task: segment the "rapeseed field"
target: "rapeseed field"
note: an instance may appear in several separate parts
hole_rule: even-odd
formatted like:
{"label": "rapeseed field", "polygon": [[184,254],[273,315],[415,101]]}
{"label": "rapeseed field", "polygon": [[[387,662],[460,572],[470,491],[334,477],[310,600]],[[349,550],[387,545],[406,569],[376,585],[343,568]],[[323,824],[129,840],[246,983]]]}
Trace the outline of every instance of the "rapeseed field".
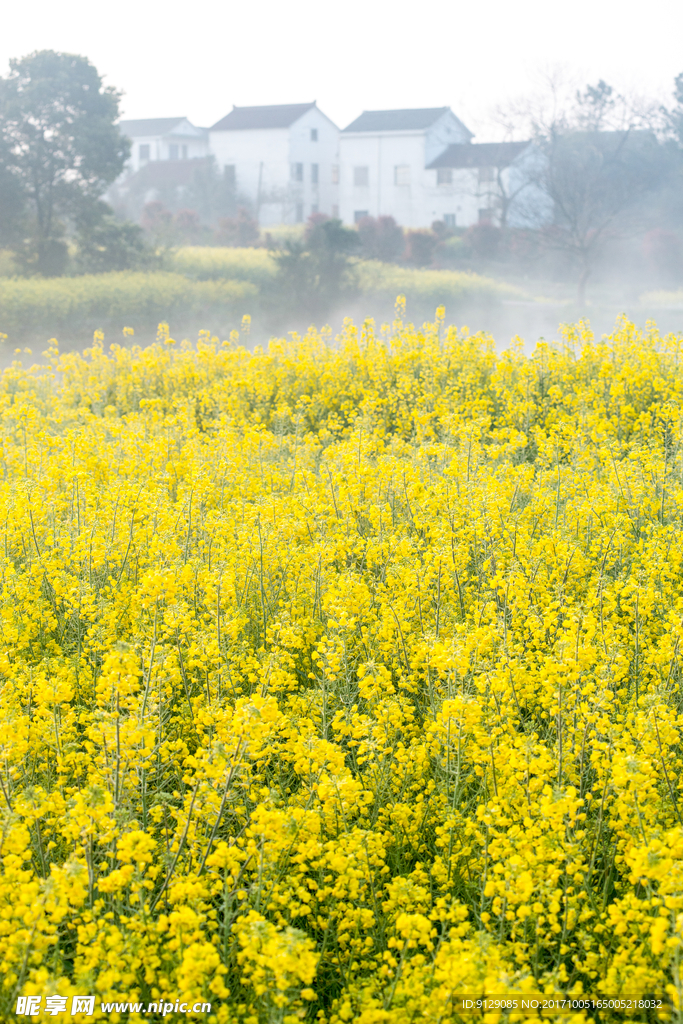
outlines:
{"label": "rapeseed field", "polygon": [[[17,1006],[35,1005],[38,1020],[206,1020],[244,1024],[449,1022],[534,1019],[546,999],[545,1020],[680,1020],[683,931],[682,645],[683,635],[683,339],[620,321],[611,337],[595,341],[586,323],[564,328],[561,345],[539,344],[529,357],[518,342],[497,355],[492,339],[445,326],[443,310],[420,330],[404,323],[400,302],[393,325],[347,324],[338,340],[313,330],[250,352],[242,336],[175,345],[164,324],[152,348],[104,347],[101,336],[84,356],[49,348],[43,366],[14,365],[0,377],[0,626],[0,1019],[14,1020]],[[97,999],[86,1013],[51,1010],[88,994]],[[140,1002],[145,1009],[101,1009],[110,1000]],[[211,1004],[194,1019],[175,1007]],[[487,1009],[467,1014],[462,1003],[485,999]],[[558,1017],[556,999],[568,999],[570,1011]]]}

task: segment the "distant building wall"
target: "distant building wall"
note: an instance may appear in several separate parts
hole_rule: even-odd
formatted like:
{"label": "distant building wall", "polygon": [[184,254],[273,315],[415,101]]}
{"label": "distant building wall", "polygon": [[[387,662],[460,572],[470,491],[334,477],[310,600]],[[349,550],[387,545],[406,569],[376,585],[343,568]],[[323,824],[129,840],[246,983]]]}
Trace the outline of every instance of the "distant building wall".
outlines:
{"label": "distant building wall", "polygon": [[204,129],[194,126],[187,118],[151,119],[136,121],[121,121],[120,130],[131,140],[131,154],[126,166],[126,174],[135,173],[147,163],[155,161],[194,159],[207,156],[209,151],[208,144],[208,134]]}
{"label": "distant building wall", "polygon": [[187,159],[192,159],[206,156],[208,152],[208,140],[200,138],[177,136],[156,137],[152,136],[135,137],[132,141],[131,157],[128,166],[133,174],[147,163],[153,161]]}
{"label": "distant building wall", "polygon": [[286,199],[286,191],[289,180],[289,129],[281,128],[220,131],[209,131],[209,146],[219,169],[234,180],[236,193],[246,199],[255,212],[266,213],[266,223],[276,223],[280,218],[273,208],[281,206]]}
{"label": "distant building wall", "polygon": [[314,211],[336,216],[339,204],[337,183],[339,158],[338,129],[319,109],[312,107],[288,127],[210,130],[209,145],[219,168],[234,176],[236,191],[248,200],[262,226],[305,221]]}
{"label": "distant building wall", "polygon": [[[494,224],[528,228],[539,227],[552,219],[552,209],[538,183],[542,180],[543,154],[531,141],[513,142],[452,144],[436,157],[428,168],[433,211],[448,224],[465,227],[484,221]],[[456,216],[448,212],[449,205]]]}
{"label": "distant building wall", "polygon": [[389,215],[405,228],[424,228],[447,213],[454,214],[452,193],[448,195],[436,188],[436,172],[426,169],[429,161],[452,142],[467,142],[471,133],[448,111],[426,128],[407,131],[344,131],[340,137],[340,163],[341,167],[340,210],[343,221],[351,225],[365,214],[373,217]]}
{"label": "distant building wall", "polygon": [[427,203],[430,211],[431,223],[436,220],[442,220],[451,227],[467,227],[478,222],[483,205],[489,206],[488,197],[481,197],[477,171],[469,169],[454,169],[449,173],[439,175],[437,170],[426,170],[425,175],[427,179],[425,190]]}
{"label": "distant building wall", "polygon": [[[313,213],[321,213],[331,216],[339,216],[339,130],[319,109],[312,108],[290,127],[289,143],[290,149],[290,167],[303,163],[303,182],[296,182],[290,179],[291,185],[297,188],[294,207],[288,212],[296,220],[301,213],[305,220]],[[303,204],[303,210],[297,208],[297,204]]]}
{"label": "distant building wall", "polygon": [[466,227],[483,220],[501,224],[504,209],[498,176],[499,168],[505,194],[514,198],[507,204],[507,224],[512,227],[538,227],[552,219],[552,210],[539,184],[541,152],[529,142],[473,144],[471,133],[448,107],[364,112],[342,133],[313,103],[235,108],[211,129],[197,128],[186,118],[165,118],[121,122],[121,131],[131,139],[132,151],[122,182],[148,165],[213,157],[223,183],[239,201],[247,204],[262,226],[301,223],[317,212],[339,218],[351,225],[365,216],[392,216],[402,228],[427,228],[435,221],[444,221],[448,227]]}

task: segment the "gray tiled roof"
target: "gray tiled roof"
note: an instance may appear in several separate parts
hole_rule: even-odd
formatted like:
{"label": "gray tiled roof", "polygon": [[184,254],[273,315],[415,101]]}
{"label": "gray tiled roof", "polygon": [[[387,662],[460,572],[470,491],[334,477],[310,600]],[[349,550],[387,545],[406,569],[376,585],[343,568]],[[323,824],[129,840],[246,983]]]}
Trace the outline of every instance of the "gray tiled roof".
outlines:
{"label": "gray tiled roof", "polygon": [[369,111],[365,111],[342,131],[346,132],[370,132],[387,131],[418,130],[429,127],[449,110],[449,106],[438,108],[427,108]]}
{"label": "gray tiled roof", "polygon": [[288,127],[315,105],[315,101],[310,103],[239,107],[233,107],[232,111],[212,126],[211,130],[238,130],[278,128]]}
{"label": "gray tiled roof", "polygon": [[131,120],[124,120],[118,123],[121,133],[129,137],[146,136],[159,136],[168,134],[178,125],[186,119],[185,117],[176,117],[172,118],[158,118]]}
{"label": "gray tiled roof", "polygon": [[529,145],[528,141],[516,142],[452,144],[428,165],[428,169],[441,168],[468,168],[491,167],[506,167],[516,159]]}
{"label": "gray tiled roof", "polygon": [[200,157],[181,160],[155,160],[144,164],[124,182],[129,189],[133,183],[142,183],[146,188],[188,185],[194,181],[197,173],[208,170],[211,163],[211,157]]}

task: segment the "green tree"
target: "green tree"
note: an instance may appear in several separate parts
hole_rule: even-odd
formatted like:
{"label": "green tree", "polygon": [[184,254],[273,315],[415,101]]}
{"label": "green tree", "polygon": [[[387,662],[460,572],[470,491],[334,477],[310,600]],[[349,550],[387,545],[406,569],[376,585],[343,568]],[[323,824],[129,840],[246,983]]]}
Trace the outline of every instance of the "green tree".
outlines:
{"label": "green tree", "polygon": [[358,248],[358,232],[343,226],[340,220],[329,218],[321,214],[314,214],[309,219],[303,241],[288,241],[284,249],[275,255],[278,270],[275,287],[272,294],[278,312],[293,316],[300,315],[320,319],[330,314],[336,305],[352,296],[354,289],[352,264],[350,258]]}
{"label": "green tree", "polygon": [[106,204],[101,203],[92,210],[92,216],[80,219],[76,236],[77,250],[75,261],[75,270],[85,273],[100,273],[133,269],[142,270],[159,266],[159,259],[154,250],[147,244],[143,230],[140,226],[129,221],[120,221],[115,218]]}
{"label": "green tree", "polygon": [[0,249],[7,249],[14,250],[20,243],[24,235],[26,224],[26,206],[24,193],[20,181],[6,167],[0,158]]}
{"label": "green tree", "polygon": [[50,275],[62,272],[66,264],[67,248],[64,238],[65,227],[90,218],[101,195],[122,171],[131,146],[120,133],[115,123],[119,113],[119,93],[111,87],[105,87],[95,67],[85,57],[46,50],[11,61],[9,74],[0,80],[0,178],[10,176],[16,193],[15,202],[27,211],[27,231],[16,251],[27,267],[43,274]]}

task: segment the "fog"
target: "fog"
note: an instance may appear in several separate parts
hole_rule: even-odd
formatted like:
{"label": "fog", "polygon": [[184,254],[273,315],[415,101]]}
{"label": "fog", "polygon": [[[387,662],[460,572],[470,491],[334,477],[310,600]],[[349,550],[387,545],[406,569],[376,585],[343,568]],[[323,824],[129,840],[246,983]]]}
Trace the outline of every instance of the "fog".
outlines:
{"label": "fog", "polygon": [[0,52],[0,75],[10,59],[43,48],[88,55],[109,83],[124,91],[123,115],[130,118],[187,115],[195,124],[210,125],[235,105],[315,100],[343,128],[362,110],[449,104],[475,129],[477,140],[490,137],[489,112],[503,101],[532,89],[538,70],[563,64],[586,82],[604,77],[619,89],[668,96],[674,76],[680,72],[680,38],[683,10],[677,0],[653,0],[644,11],[633,4],[616,7],[612,0],[578,0],[570,8],[532,0],[522,0],[514,5],[498,0],[484,4],[440,4],[419,11],[399,4],[388,14],[386,4],[351,1],[342,8],[323,11],[311,0],[298,0],[286,5],[267,0],[258,5],[195,3],[190,11],[177,0],[139,5],[127,0],[94,9],[86,0],[67,0],[59,5],[39,0],[29,5],[4,5]]}

